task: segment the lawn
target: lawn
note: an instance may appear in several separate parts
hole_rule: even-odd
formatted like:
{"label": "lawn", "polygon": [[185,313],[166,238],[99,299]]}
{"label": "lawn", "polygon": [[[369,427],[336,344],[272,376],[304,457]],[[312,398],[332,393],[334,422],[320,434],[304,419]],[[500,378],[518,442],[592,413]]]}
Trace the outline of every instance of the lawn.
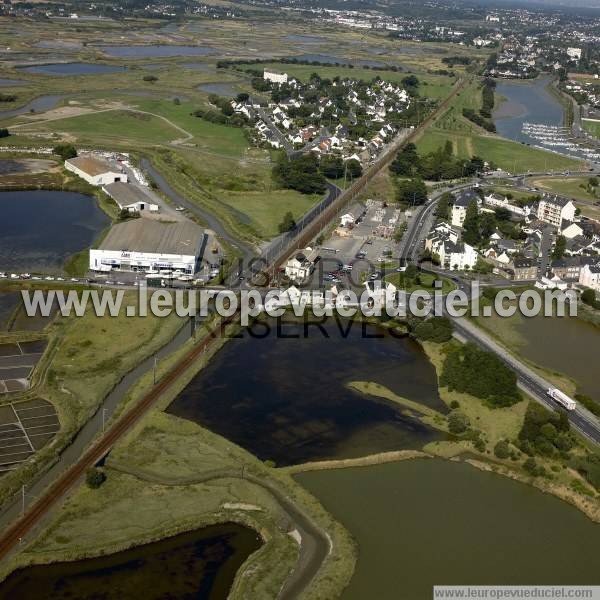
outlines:
{"label": "lawn", "polygon": [[[439,276],[435,276],[429,273],[419,273],[421,284],[414,284],[406,288],[400,288],[405,290],[410,293],[419,290],[425,290],[433,293],[436,289],[432,287],[435,279],[441,280],[443,285],[441,289],[443,294],[446,294],[456,287],[453,282],[446,278]],[[402,273],[394,272],[384,278],[390,283],[397,286],[398,286]]]}
{"label": "lawn", "polygon": [[96,144],[101,141],[106,142],[114,141],[134,144],[161,144],[183,137],[182,133],[161,119],[147,114],[123,110],[111,110],[87,114],[44,122],[27,127],[27,129],[40,128],[61,133],[65,133],[74,137],[77,144]]}
{"label": "lawn", "polygon": [[547,191],[571,197],[575,200],[577,205],[581,210],[584,215],[597,219],[600,218],[600,206],[594,204],[600,201],[600,187],[596,188],[598,195],[592,195],[586,188],[587,178],[583,177],[573,178],[564,177],[559,179],[549,178],[538,178],[531,180],[531,184],[543,191]]}
{"label": "lawn", "polygon": [[593,121],[582,119],[582,124],[583,128],[594,136],[600,138],[600,121]]}
{"label": "lawn", "polygon": [[268,192],[253,191],[249,192],[240,192],[220,191],[221,200],[238,211],[244,213],[250,220],[253,227],[265,238],[271,238],[279,233],[278,225],[289,210],[297,220],[322,198],[318,196],[301,194],[292,190],[278,189]]}
{"label": "lawn", "polygon": [[481,135],[474,126],[472,132],[435,129],[428,129],[416,144],[420,153],[430,152],[444,145],[449,139],[452,143],[455,155],[466,158],[476,155],[504,170],[511,172],[517,172],[555,170],[578,170],[584,168],[584,162],[564,157],[553,153],[540,150],[492,135]]}

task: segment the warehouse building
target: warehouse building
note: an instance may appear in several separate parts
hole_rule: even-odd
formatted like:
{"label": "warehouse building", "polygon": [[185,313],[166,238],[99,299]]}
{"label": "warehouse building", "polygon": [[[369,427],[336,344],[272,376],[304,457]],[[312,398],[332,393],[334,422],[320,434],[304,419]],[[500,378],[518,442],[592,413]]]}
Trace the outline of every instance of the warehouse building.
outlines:
{"label": "warehouse building", "polygon": [[107,193],[117,204],[120,210],[126,210],[132,213],[139,213],[143,211],[148,211],[152,213],[159,213],[159,207],[154,198],[144,189],[140,186],[121,182],[115,182],[103,186],[103,191]]}
{"label": "warehouse building", "polygon": [[97,186],[109,184],[116,182],[128,182],[127,174],[123,172],[121,167],[116,164],[114,166],[105,159],[89,155],[88,154],[65,160],[65,168],[74,173],[92,185]]}
{"label": "warehouse building", "polygon": [[149,219],[136,219],[114,225],[98,248],[90,250],[90,270],[104,272],[113,270],[146,272],[150,270],[159,271],[180,271],[191,276],[197,271],[205,249],[207,237],[203,229],[188,221],[166,222]]}

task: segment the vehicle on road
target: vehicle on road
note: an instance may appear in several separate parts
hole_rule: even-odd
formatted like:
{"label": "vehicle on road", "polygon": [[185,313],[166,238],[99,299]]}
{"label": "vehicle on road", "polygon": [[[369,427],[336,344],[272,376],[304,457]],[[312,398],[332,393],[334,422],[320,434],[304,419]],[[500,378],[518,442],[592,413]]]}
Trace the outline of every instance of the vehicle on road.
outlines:
{"label": "vehicle on road", "polygon": [[549,388],[547,391],[547,395],[553,399],[566,409],[571,411],[576,409],[577,403],[571,398],[559,389],[555,388]]}

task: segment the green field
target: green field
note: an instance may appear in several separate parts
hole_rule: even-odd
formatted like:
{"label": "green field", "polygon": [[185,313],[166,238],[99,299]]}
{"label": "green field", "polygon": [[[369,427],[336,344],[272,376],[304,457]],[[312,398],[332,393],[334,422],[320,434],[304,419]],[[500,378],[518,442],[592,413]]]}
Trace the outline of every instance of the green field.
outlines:
{"label": "green field", "polygon": [[566,177],[558,179],[541,177],[530,179],[531,184],[543,191],[548,191],[571,197],[575,200],[577,205],[581,210],[584,215],[597,219],[600,218],[600,206],[595,203],[600,202],[600,187],[596,188],[596,195],[592,194],[587,188],[588,177]]}
{"label": "green field", "polygon": [[582,124],[583,128],[594,136],[600,139],[600,121],[591,121],[582,119]]}
{"label": "green field", "polygon": [[558,170],[580,170],[585,166],[583,162],[533,148],[492,135],[484,135],[478,132],[474,126],[472,132],[458,131],[449,131],[437,129],[428,129],[416,145],[420,153],[428,153],[444,145],[448,140],[452,143],[455,155],[466,158],[476,155],[504,170],[511,172]]}

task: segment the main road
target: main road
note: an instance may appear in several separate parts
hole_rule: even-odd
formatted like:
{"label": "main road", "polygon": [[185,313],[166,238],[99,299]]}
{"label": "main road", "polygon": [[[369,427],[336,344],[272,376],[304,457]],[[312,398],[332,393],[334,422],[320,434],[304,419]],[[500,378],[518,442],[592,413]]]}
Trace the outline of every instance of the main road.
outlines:
{"label": "main road", "polygon": [[[504,347],[484,332],[476,325],[466,317],[452,317],[456,336],[463,341],[470,341],[500,357],[517,374],[519,386],[537,401],[551,410],[558,410],[558,405],[547,394],[547,390],[556,386],[539,375],[535,371]],[[412,220],[404,236],[405,243],[401,249],[401,258],[405,261],[416,261],[421,248],[421,241],[428,233],[436,205],[444,190],[440,190],[431,197],[426,204],[419,208]],[[567,413],[572,424],[580,433],[593,442],[600,445],[600,421],[579,403],[576,409]],[[454,273],[453,278],[458,285],[469,297],[470,289],[467,283],[459,276]],[[454,188],[454,190],[467,187],[473,184],[465,184]]]}

